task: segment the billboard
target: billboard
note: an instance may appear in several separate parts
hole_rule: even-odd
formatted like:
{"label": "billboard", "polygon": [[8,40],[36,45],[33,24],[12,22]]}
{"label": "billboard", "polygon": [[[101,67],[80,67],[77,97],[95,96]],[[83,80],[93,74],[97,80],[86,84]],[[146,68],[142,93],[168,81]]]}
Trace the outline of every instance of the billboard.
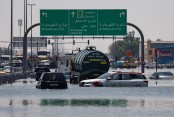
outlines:
{"label": "billboard", "polygon": [[159,50],[159,57],[172,57],[172,51],[170,50]]}

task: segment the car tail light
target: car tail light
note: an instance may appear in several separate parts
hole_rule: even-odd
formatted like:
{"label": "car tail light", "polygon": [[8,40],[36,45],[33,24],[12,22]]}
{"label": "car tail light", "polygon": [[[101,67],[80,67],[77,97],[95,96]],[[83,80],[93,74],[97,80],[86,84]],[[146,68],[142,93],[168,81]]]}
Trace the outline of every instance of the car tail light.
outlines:
{"label": "car tail light", "polygon": [[146,80],[143,82],[148,83],[148,80]]}
{"label": "car tail light", "polygon": [[101,82],[100,81],[96,81],[92,83],[95,87],[98,87],[103,86]]}

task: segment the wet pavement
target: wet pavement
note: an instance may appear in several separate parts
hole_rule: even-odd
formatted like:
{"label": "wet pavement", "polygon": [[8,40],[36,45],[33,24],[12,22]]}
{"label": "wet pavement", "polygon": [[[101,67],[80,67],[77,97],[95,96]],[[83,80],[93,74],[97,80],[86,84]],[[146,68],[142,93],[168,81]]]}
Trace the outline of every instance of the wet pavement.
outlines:
{"label": "wet pavement", "polygon": [[[55,89],[36,89],[35,87],[37,82],[33,79],[29,78],[25,79],[17,80],[15,83],[3,85],[0,85],[0,117],[46,117],[58,117],[56,116],[65,117],[107,117],[141,117],[173,117],[174,113],[174,80],[158,80],[156,85],[156,80],[149,80],[149,87],[79,87],[78,85],[70,84],[68,82],[68,89],[59,90]],[[147,77],[151,75],[151,73],[155,72],[155,69],[144,70]],[[137,71],[140,69],[122,69],[125,71]],[[174,69],[159,69],[165,71],[169,71],[174,72]]]}

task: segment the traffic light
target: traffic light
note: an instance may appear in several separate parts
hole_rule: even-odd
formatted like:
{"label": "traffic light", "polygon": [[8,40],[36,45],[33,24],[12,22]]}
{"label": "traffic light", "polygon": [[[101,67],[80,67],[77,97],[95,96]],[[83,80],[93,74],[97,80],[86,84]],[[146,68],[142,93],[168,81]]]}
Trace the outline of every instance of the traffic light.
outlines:
{"label": "traffic light", "polygon": [[90,41],[88,40],[87,42],[89,46]]}
{"label": "traffic light", "polygon": [[75,40],[73,40],[73,45],[75,45]]}
{"label": "traffic light", "polygon": [[45,41],[45,47],[47,47],[47,38]]}
{"label": "traffic light", "polygon": [[49,46],[51,43],[49,39],[48,42]]}

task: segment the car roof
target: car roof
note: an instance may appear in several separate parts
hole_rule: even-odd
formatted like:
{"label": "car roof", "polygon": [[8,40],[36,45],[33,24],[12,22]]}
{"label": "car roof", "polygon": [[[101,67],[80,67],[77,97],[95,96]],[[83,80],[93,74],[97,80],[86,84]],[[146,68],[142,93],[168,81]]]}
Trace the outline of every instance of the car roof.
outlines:
{"label": "car roof", "polygon": [[48,67],[35,67],[35,69],[38,68],[50,68]]}
{"label": "car roof", "polygon": [[65,74],[62,72],[43,72],[46,74]]}
{"label": "car roof", "polygon": [[159,72],[155,72],[158,73],[173,73],[169,71],[161,71]]}
{"label": "car roof", "polygon": [[142,74],[144,73],[138,72],[127,72],[117,71],[113,71],[108,73],[115,74]]}

